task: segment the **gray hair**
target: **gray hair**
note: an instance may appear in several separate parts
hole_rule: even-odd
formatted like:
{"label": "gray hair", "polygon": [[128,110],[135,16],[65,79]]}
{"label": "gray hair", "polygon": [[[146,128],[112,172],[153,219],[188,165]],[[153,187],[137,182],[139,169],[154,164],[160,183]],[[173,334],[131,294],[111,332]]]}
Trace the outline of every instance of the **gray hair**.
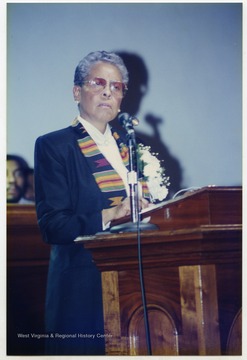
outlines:
{"label": "gray hair", "polygon": [[96,63],[101,62],[106,62],[111,64],[117,67],[121,74],[123,83],[127,85],[129,80],[128,71],[121,57],[116,54],[112,52],[100,51],[95,51],[97,52],[92,52],[90,53],[85,57],[81,60],[76,68],[74,76],[74,85],[76,85],[81,86],[86,78],[89,74],[91,70],[91,69]]}

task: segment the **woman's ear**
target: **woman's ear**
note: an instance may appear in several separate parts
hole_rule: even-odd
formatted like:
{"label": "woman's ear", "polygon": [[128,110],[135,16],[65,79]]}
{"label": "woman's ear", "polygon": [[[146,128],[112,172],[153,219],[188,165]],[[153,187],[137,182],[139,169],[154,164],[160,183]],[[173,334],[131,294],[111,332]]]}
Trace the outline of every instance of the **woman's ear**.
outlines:
{"label": "woman's ear", "polygon": [[76,86],[73,87],[73,92],[74,100],[78,102],[79,100],[80,102],[81,87],[76,85]]}

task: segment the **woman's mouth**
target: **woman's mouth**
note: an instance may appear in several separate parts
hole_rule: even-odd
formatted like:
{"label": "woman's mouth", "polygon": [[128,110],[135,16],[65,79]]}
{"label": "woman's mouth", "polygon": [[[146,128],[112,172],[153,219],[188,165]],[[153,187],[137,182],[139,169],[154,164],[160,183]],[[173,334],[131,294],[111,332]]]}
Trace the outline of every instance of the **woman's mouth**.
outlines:
{"label": "woman's mouth", "polygon": [[104,108],[110,108],[111,109],[112,108],[110,104],[106,103],[101,103],[97,106]]}

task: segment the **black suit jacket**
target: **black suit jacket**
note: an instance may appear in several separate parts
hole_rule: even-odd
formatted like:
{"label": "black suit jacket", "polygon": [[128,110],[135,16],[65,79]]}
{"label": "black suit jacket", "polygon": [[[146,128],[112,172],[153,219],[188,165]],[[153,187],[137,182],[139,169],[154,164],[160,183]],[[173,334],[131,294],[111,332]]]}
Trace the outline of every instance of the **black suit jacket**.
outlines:
{"label": "black suit jacket", "polygon": [[48,333],[91,334],[95,335],[94,340],[81,337],[73,338],[51,338],[47,340],[47,354],[54,355],[87,355],[104,354],[104,344],[103,337],[96,338],[97,334],[104,334],[103,323],[101,280],[100,274],[92,260],[91,253],[80,244],[74,243],[74,239],[80,235],[93,234],[102,230],[102,219],[101,212],[103,208],[103,198],[84,156],[79,147],[77,141],[81,136],[81,130],[77,127],[69,127],[42,136],[37,139],[35,146],[35,184],[37,217],[44,241],[52,245],[46,299],[46,329]]}
{"label": "black suit jacket", "polygon": [[80,235],[93,234],[102,230],[102,221],[101,212],[103,208],[103,198],[86,161],[77,143],[81,136],[81,130],[77,127],[70,127],[47,134],[38,138],[35,147],[35,179],[36,205],[38,220],[44,239],[47,243],[54,244],[59,244],[72,243],[75,238]]}

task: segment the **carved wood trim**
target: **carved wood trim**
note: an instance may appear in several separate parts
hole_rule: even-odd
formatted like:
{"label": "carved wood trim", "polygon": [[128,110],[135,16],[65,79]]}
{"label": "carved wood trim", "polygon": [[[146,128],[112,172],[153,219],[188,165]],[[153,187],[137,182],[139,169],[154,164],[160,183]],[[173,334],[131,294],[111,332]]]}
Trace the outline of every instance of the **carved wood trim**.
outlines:
{"label": "carved wood trim", "polygon": [[241,348],[242,350],[242,309],[240,309],[236,315],[233,321],[229,334],[227,344],[227,355],[241,355],[242,353]]}
{"label": "carved wood trim", "polygon": [[106,354],[115,355],[127,355],[128,353],[126,346],[127,343],[125,339],[121,337],[121,331],[120,310],[119,297],[118,276],[118,272],[114,271],[107,272],[102,272],[102,285],[103,303],[104,319],[105,333],[109,335],[105,338]]}
{"label": "carved wood trim", "polygon": [[[198,265],[196,266],[185,266],[179,267],[181,299],[181,307],[183,326],[183,335],[180,342],[183,354],[187,354],[187,347],[189,343],[190,355],[191,355],[191,348],[196,349],[198,346],[198,355],[220,355],[221,353],[219,326],[218,303],[216,280],[215,265]],[[190,345],[194,342],[193,346]]]}
{"label": "carved wood trim", "polygon": [[[150,336],[152,352],[152,355],[179,355],[178,342],[178,331],[175,324],[174,320],[166,309],[160,306],[154,304],[150,304],[147,306],[148,314],[148,318],[150,330]],[[128,354],[132,356],[137,355],[146,355],[147,353],[146,332],[145,334],[144,317],[143,308],[141,305],[132,315],[130,319],[128,334],[129,332],[130,354]]]}

